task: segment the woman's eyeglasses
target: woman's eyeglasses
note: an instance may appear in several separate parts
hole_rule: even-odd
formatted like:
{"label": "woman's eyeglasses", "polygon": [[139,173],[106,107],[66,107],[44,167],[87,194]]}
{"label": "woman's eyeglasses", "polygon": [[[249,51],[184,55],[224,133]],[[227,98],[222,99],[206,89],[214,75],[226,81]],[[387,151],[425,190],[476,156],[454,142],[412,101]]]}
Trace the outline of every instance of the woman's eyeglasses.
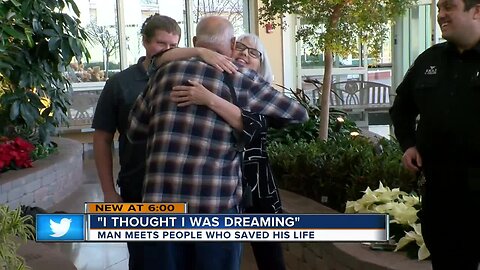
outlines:
{"label": "woman's eyeglasses", "polygon": [[243,51],[247,49],[248,50],[248,54],[252,57],[257,59],[261,59],[262,55],[262,53],[258,50],[254,48],[249,47],[242,43],[237,41],[236,44],[236,48],[234,48],[238,51]]}

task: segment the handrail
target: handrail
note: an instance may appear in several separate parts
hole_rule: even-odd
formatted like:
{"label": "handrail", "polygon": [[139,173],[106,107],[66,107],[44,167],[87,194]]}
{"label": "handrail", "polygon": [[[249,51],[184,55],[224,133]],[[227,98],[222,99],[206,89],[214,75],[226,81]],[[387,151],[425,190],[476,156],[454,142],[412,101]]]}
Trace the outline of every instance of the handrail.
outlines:
{"label": "handrail", "polygon": [[87,85],[83,85],[85,83],[81,83],[83,87],[75,88],[71,95],[71,104],[67,111],[67,115],[69,119],[69,123],[61,126],[57,129],[62,132],[71,131],[82,131],[86,129],[90,129],[98,100],[103,89],[103,87],[98,84],[87,83]]}

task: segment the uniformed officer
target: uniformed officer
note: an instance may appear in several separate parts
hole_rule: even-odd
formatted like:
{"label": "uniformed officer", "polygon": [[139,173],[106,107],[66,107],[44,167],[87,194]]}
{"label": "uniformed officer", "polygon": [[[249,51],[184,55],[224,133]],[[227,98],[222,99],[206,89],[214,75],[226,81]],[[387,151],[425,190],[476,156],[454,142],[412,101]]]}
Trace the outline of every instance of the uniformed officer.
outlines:
{"label": "uniformed officer", "polygon": [[423,237],[431,255],[433,269],[477,269],[480,258],[480,250],[478,246],[480,238],[480,228],[472,221],[480,211],[480,126],[479,122],[480,108],[480,0],[439,0],[437,5],[438,9],[438,22],[441,28],[443,37],[447,42],[435,45],[427,50],[418,57],[397,89],[397,95],[390,111],[396,136],[404,152],[402,163],[412,172],[422,171],[427,179],[420,217]]}

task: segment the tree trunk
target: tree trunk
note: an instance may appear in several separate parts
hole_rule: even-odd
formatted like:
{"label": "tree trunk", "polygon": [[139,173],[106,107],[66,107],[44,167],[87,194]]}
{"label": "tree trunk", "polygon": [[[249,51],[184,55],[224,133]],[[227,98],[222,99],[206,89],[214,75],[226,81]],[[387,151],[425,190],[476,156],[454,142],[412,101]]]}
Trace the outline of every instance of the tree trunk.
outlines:
{"label": "tree trunk", "polygon": [[[331,48],[326,47],[324,52],[325,54],[325,65],[322,90],[321,111],[320,120],[319,139],[326,141],[328,138],[329,116],[329,109],[330,101],[331,87],[333,64],[333,53]],[[331,29],[335,29],[341,16],[342,9],[347,5],[351,4],[352,0],[344,0],[336,5],[334,9],[330,18],[330,24],[326,30],[327,34]]]}
{"label": "tree trunk", "polygon": [[320,124],[319,133],[319,139],[326,141],[328,137],[329,117],[330,96],[331,92],[332,71],[333,67],[333,55],[331,49],[325,49],[325,67],[324,71],[322,91],[321,106]]}
{"label": "tree trunk", "polygon": [[109,67],[109,54],[107,51],[106,55],[106,59],[105,72],[104,77],[106,81],[108,79]]}

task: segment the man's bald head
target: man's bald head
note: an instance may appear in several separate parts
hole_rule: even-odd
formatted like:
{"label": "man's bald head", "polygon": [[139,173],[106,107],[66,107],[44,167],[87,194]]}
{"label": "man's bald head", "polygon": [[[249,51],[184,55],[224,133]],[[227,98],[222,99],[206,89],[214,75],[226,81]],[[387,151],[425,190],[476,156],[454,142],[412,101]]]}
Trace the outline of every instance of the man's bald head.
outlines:
{"label": "man's bald head", "polygon": [[235,41],[234,32],[233,26],[227,19],[220,16],[208,16],[202,18],[197,25],[196,30],[196,35],[193,39],[194,46],[207,48],[227,56],[231,56],[235,45]]}

